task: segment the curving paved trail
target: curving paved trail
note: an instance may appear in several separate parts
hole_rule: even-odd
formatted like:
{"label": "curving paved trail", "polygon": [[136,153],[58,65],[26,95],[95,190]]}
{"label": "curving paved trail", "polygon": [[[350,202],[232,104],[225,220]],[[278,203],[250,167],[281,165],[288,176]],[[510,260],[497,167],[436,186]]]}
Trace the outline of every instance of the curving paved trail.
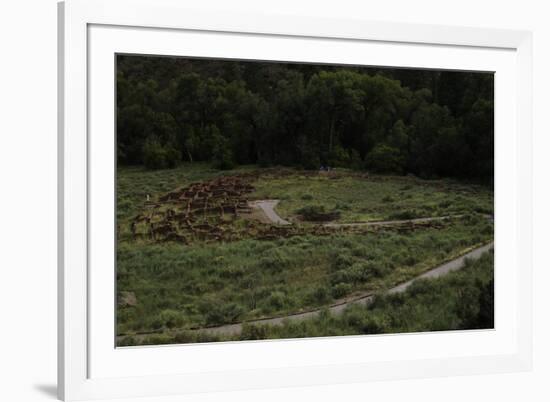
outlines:
{"label": "curving paved trail", "polygon": [[[438,266],[408,281],[398,285],[388,290],[389,294],[401,293],[407,290],[415,280],[426,278],[436,278],[444,275],[450,272],[461,269],[464,265],[466,259],[478,259],[485,253],[494,247],[494,242],[492,242],[468,252],[452,260]],[[324,308],[314,310],[280,317],[269,318],[247,321],[246,324],[258,324],[281,325],[285,321],[300,321],[318,316]],[[375,295],[371,293],[367,293],[357,296],[352,299],[348,299],[332,305],[327,308],[333,314],[341,314],[349,305],[367,305],[374,299]],[[238,335],[242,329],[243,323],[234,323],[215,327],[191,329],[188,331],[200,331],[215,335]],[[145,336],[147,334],[139,335],[133,335],[135,337]],[[119,339],[125,337],[120,335]]]}
{"label": "curving paved trail", "polygon": [[[398,225],[410,223],[425,223],[433,221],[440,221],[455,218],[459,218],[464,216],[462,213],[457,215],[450,215],[438,217],[430,217],[409,219],[380,221],[359,222],[345,223],[324,223],[323,226],[336,228],[345,227],[361,227],[365,226],[369,227]],[[249,206],[256,209],[261,209],[264,214],[271,223],[283,225],[290,225],[291,223],[280,216],[274,209],[281,200],[274,199],[272,200],[258,200],[249,202]]]}
{"label": "curving paved trail", "polygon": [[[416,279],[429,278],[436,278],[444,275],[450,272],[458,270],[462,268],[466,259],[478,259],[486,252],[493,248],[494,242],[488,244],[475,249],[457,258],[447,262],[428,271],[411,280],[396,286],[388,290],[389,294],[403,293]],[[258,324],[281,325],[285,320],[294,321],[299,321],[315,317],[320,314],[324,308],[305,312],[279,317],[247,321],[248,324]],[[349,305],[356,304],[365,305],[370,303],[374,299],[374,294],[370,293],[366,293],[355,297],[355,298],[331,305],[328,309],[332,314],[341,314]],[[196,329],[192,331],[203,331],[211,334],[226,335],[236,335],[241,332],[243,323],[236,323],[215,327]]]}
{"label": "curving paved trail", "polygon": [[248,204],[253,208],[258,208],[262,210],[269,220],[273,223],[281,225],[290,225],[291,223],[280,217],[274,209],[279,202],[279,200],[259,200],[257,201],[253,201]]}
{"label": "curving paved trail", "polygon": [[[360,222],[341,223],[331,222],[322,224],[323,226],[336,228],[345,227],[363,227],[392,226],[410,223],[425,223],[435,221],[442,221],[450,219],[465,217],[465,214],[456,214],[454,215],[450,215],[435,217],[428,217],[408,219]],[[276,199],[270,200],[259,200],[249,202],[249,206],[256,209],[261,209],[264,214],[271,223],[283,225],[290,225],[292,223],[282,218],[274,209],[281,200]],[[488,219],[493,220],[493,215],[483,215]]]}

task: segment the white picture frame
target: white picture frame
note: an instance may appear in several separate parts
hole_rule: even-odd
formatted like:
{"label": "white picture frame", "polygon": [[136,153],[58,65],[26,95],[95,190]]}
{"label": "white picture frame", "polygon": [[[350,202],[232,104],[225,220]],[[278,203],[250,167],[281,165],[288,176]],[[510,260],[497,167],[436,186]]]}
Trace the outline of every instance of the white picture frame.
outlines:
{"label": "white picture frame", "polygon": [[[531,165],[531,56],[532,40],[530,32],[348,20],[327,20],[298,16],[217,13],[175,0],[69,0],[59,4],[59,275],[58,382],[59,398],[66,400],[155,396],[184,393],[356,382],[361,381],[530,370],[532,358],[531,321],[531,257],[532,232]],[[113,57],[117,52],[272,60],[329,62],[496,71],[495,164],[495,259],[496,330],[492,331],[451,331],[447,333],[346,337],[315,339],[248,342],[114,349],[114,272],[108,261],[113,259],[112,249],[113,179],[114,90]]]}

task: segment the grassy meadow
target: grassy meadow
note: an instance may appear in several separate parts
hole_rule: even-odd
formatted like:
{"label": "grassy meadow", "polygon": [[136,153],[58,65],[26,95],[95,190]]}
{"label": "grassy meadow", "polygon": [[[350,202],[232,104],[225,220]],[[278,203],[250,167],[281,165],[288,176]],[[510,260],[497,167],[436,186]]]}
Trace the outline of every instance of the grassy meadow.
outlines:
{"label": "grassy meadow", "polygon": [[183,330],[160,334],[155,334],[139,338],[129,337],[122,341],[122,345],[137,345],[270,339],[315,337],[313,336],[331,336],[422,332],[426,331],[459,330],[487,328],[493,327],[494,265],[493,252],[484,255],[477,261],[467,261],[465,268],[438,278],[417,280],[404,293],[389,295],[380,294],[370,306],[350,305],[341,315],[335,315],[325,310],[317,317],[299,322],[284,321],[282,326],[271,326],[258,324],[250,325],[245,324],[240,335],[223,336],[194,331]]}
{"label": "grassy meadow", "polygon": [[[328,212],[338,212],[338,218],[334,221],[342,223],[459,215],[475,213],[491,215],[493,211],[493,191],[487,187],[473,184],[466,184],[449,179],[435,180],[423,180],[415,177],[372,175],[367,178],[351,170],[339,169],[330,175],[310,171],[282,168],[280,169],[259,169],[262,174],[254,184],[255,190],[250,196],[250,200],[271,199],[281,200],[276,209],[280,216],[291,221],[299,219],[300,210],[308,206],[319,207]],[[159,170],[149,170],[143,167],[119,167],[117,173],[117,219],[120,233],[127,233],[130,219],[144,208],[145,201],[148,194],[154,200],[173,189],[224,175],[232,175],[259,170],[254,166],[246,166],[228,171],[220,171],[205,163],[188,163],[173,169]]]}
{"label": "grassy meadow", "polygon": [[[205,335],[189,335],[188,330],[318,309],[368,292],[379,293],[493,239],[493,225],[486,215],[492,213],[492,192],[486,188],[449,181],[428,181],[410,177],[375,176],[365,177],[343,169],[328,175],[292,169],[261,169],[251,166],[224,172],[210,168],[209,164],[186,164],[175,169],[155,171],[129,167],[119,167],[117,177],[117,219],[119,238],[117,246],[117,290],[119,297],[131,294],[132,302],[119,305],[117,315],[117,334],[127,336],[119,341],[120,346],[133,344],[132,335],[154,333],[163,338],[183,333],[192,338],[188,342],[209,341]],[[234,175],[246,172],[258,172],[249,200],[280,199],[275,211],[293,222],[293,226],[313,226],[311,222],[300,222],[300,212],[305,207],[317,206],[326,211],[338,211],[331,223],[339,223],[461,215],[429,226],[402,230],[386,227],[375,230],[367,227],[352,232],[341,229],[321,236],[308,232],[272,240],[262,240],[246,235],[232,242],[193,241],[185,244],[174,241],[156,241],[130,236],[132,218],[146,209],[147,194],[154,203],[171,190],[223,175]],[[346,316],[367,314],[363,312],[346,312],[344,317],[327,317],[306,323],[286,325],[280,328],[247,328],[242,338],[330,335],[334,331],[347,334],[360,333],[355,326],[352,330]],[[411,328],[401,325],[399,331],[415,330],[423,325],[421,321],[418,327]],[[237,217],[231,225],[242,225],[244,218]],[[334,323],[333,330],[326,332],[327,320]]]}
{"label": "grassy meadow", "polygon": [[268,174],[264,176],[255,184],[256,190],[252,197],[259,199],[274,198],[282,200],[277,207],[282,216],[291,220],[296,219],[304,207],[313,206],[319,207],[328,212],[336,212],[340,222],[358,222],[454,215],[472,213],[493,214],[493,194],[486,187],[462,184],[449,180],[423,180],[411,177],[395,176],[371,176],[367,178],[360,174],[355,174],[351,171],[343,170],[330,174],[304,175],[299,173],[281,177],[273,177]]}

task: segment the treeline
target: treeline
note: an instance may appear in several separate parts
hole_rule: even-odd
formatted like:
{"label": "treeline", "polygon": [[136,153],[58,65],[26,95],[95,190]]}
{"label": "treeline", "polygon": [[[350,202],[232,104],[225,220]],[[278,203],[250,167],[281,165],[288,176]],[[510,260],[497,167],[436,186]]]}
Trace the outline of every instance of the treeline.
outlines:
{"label": "treeline", "polygon": [[342,167],[397,174],[411,173],[427,178],[447,176],[493,180],[493,74],[336,66],[132,56],[117,56],[117,151],[119,164],[143,164],[150,168],[166,168],[175,166],[182,161],[212,161],[219,169],[228,169],[238,164],[283,165],[317,169],[321,166]]}

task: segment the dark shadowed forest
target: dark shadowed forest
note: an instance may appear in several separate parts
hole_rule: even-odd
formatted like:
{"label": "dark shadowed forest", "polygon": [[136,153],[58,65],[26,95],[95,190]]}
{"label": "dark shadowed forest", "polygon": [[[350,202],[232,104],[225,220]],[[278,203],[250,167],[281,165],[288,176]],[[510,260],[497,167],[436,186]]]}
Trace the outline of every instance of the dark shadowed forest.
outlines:
{"label": "dark shadowed forest", "polygon": [[117,61],[117,157],[119,165],[144,165],[150,169],[171,168],[182,162],[208,161],[221,170],[247,164],[266,166],[279,165],[318,170],[320,166],[341,167],[378,173],[411,174],[425,178],[452,177],[491,183],[493,175],[493,73],[483,73],[264,62],[133,56],[118,55]]}

